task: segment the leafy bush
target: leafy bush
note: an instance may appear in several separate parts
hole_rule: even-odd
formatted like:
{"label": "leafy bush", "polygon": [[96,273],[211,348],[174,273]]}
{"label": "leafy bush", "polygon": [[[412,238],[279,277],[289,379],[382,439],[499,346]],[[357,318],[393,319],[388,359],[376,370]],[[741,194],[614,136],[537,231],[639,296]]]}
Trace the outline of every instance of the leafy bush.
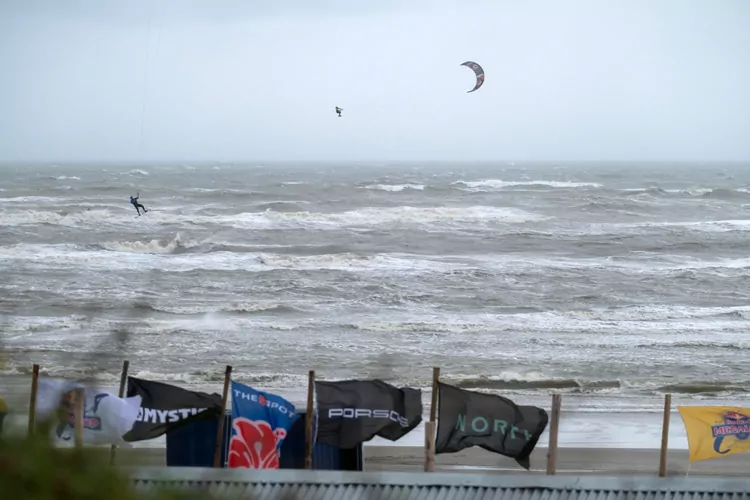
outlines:
{"label": "leafy bush", "polygon": [[4,432],[0,439],[0,489],[3,498],[13,499],[56,500],[68,499],[95,500],[133,500],[147,498],[156,499],[167,499],[210,498],[206,493],[167,490],[151,492],[147,494],[137,492],[131,480],[116,467],[111,466],[109,462],[109,450],[106,448],[106,460],[102,450],[92,449],[61,448],[54,445],[49,437],[50,423],[43,423],[31,438],[17,432]]}

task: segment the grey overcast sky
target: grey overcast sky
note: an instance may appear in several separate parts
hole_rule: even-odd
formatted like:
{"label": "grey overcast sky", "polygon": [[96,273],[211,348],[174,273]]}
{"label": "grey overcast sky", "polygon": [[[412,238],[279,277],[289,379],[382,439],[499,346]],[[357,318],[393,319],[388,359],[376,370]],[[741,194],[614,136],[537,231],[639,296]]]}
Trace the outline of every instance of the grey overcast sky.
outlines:
{"label": "grey overcast sky", "polygon": [[[182,161],[299,160],[750,160],[750,0],[275,0],[1,0],[0,5],[0,161],[178,160]],[[469,59],[481,63],[486,71],[486,83],[479,91],[467,94],[474,82],[473,72],[459,64]],[[343,118],[335,116],[335,105],[344,107]]]}

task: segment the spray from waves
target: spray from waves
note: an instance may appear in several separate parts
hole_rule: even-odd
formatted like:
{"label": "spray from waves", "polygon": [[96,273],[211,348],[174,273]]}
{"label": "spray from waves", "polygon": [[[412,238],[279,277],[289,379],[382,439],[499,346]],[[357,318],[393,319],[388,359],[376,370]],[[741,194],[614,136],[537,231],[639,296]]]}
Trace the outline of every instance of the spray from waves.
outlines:
{"label": "spray from waves", "polygon": [[70,176],[62,175],[60,176],[54,177],[49,177],[50,179],[55,180],[61,181],[64,180],[81,180],[81,178],[77,176]]}
{"label": "spray from waves", "polygon": [[750,350],[750,343],[734,342],[698,341],[667,341],[663,342],[651,342],[634,345],[633,347],[643,349],[662,349],[669,352],[674,352],[674,349],[684,349],[697,351],[701,351],[705,349],[709,349],[713,351],[718,350],[736,351],[743,350]]}
{"label": "spray from waves", "polygon": [[226,188],[203,188],[197,187],[195,188],[188,188],[186,191],[190,192],[229,195],[233,194],[245,196],[252,194],[252,192],[247,190],[243,190]]}
{"label": "spray from waves", "polygon": [[0,198],[0,203],[15,204],[29,204],[36,205],[44,203],[47,204],[59,204],[61,199],[56,197],[34,196],[18,196],[16,197]]}
{"label": "spray from waves", "polygon": [[[743,380],[731,381],[726,380],[704,381],[698,380],[684,383],[661,385],[645,380],[592,379],[547,377],[539,373],[522,374],[511,372],[505,372],[492,376],[475,376],[449,375],[443,376],[443,381],[461,388],[487,393],[516,394],[562,393],[572,395],[609,395],[660,396],[666,393],[702,398],[710,397],[748,397],[750,381]],[[203,384],[214,386],[223,380],[223,370],[208,370],[157,372],[147,369],[135,371],[133,376],[150,380],[181,384],[198,388]],[[99,370],[92,372],[85,367],[69,363],[59,364],[53,360],[40,366],[40,373],[44,376],[78,379],[89,377],[106,384],[116,384],[119,378],[118,360],[112,359],[111,370]],[[278,389],[299,388],[302,393],[307,382],[306,375],[280,372],[239,372],[234,377],[240,382]],[[1,375],[31,375],[31,363],[14,363],[11,359],[0,371]],[[405,380],[394,382],[423,387],[428,390],[428,381]],[[617,412],[618,408],[588,408],[589,411]]]}
{"label": "spray from waves", "polygon": [[[110,242],[108,251],[101,251],[103,244],[80,247],[75,245],[17,245],[9,247],[0,247],[0,255],[9,261],[23,262],[38,269],[69,268],[116,271],[146,270],[164,272],[217,271],[265,272],[276,270],[300,270],[311,271],[330,270],[382,274],[395,273],[399,274],[452,273],[465,265],[423,258],[423,256],[404,254],[386,254],[367,256],[350,253],[311,255],[297,255],[251,252],[238,253],[228,252],[206,254],[194,249],[192,253],[177,251],[183,243],[176,237],[170,240],[154,240],[146,242]],[[109,252],[117,252],[117,258],[113,258]]]}
{"label": "spray from waves", "polygon": [[746,199],[750,197],[750,192],[746,188],[734,189],[717,188],[704,193],[701,196],[705,198],[709,198],[725,200]]}
{"label": "spray from waves", "polygon": [[704,307],[691,307],[679,305],[635,305],[616,308],[603,308],[580,311],[550,312],[541,313],[552,319],[557,318],[561,320],[569,319],[587,319],[593,321],[630,321],[655,322],[673,320],[703,319],[716,318],[741,319],[750,318],[750,306]]}
{"label": "spray from waves", "polygon": [[[177,372],[167,373],[148,370],[136,370],[131,373],[133,377],[150,380],[171,383],[185,384],[191,387],[199,387],[204,383],[212,386],[224,380],[224,369],[218,369],[213,371],[201,370],[190,372]],[[60,365],[47,363],[40,366],[40,374],[44,376],[57,377],[71,379],[80,379],[91,377],[95,380],[107,384],[117,384],[120,376],[118,369],[119,360],[114,360],[111,370],[98,370],[93,372],[83,367],[68,364]],[[238,371],[233,373],[233,379],[241,382],[259,386],[266,386],[271,388],[306,387],[307,381],[307,375],[300,375],[284,373],[244,372]],[[10,363],[0,370],[0,375],[32,375],[32,364],[18,364]]]}
{"label": "spray from waves", "polygon": [[338,245],[316,245],[312,244],[290,245],[246,245],[212,241],[210,238],[202,241],[192,240],[183,240],[179,232],[174,237],[144,241],[137,240],[131,241],[113,241],[85,246],[85,250],[100,250],[125,253],[160,254],[166,255],[223,253],[232,254],[254,254],[260,258],[266,252],[272,250],[281,254],[303,255],[302,256],[346,253],[346,248]]}
{"label": "spray from waves", "polygon": [[551,390],[576,390],[590,392],[620,389],[622,386],[619,380],[578,380],[570,378],[548,378],[540,373],[519,374],[512,372],[505,372],[495,376],[462,376],[446,377],[446,381],[449,381],[459,387],[471,389],[513,390],[517,391],[546,389]]}
{"label": "spray from waves", "polygon": [[618,191],[626,193],[637,196],[640,195],[647,194],[655,196],[659,196],[666,195],[670,193],[670,191],[654,186],[649,187],[641,188],[623,188],[618,190]]}
{"label": "spray from waves", "polygon": [[276,201],[261,202],[253,205],[253,208],[264,211],[288,212],[291,213],[304,211],[303,205],[308,205],[310,202],[304,201],[274,200]]}
{"label": "spray from waves", "polygon": [[[74,380],[93,380],[105,383],[114,383],[118,381],[120,376],[113,371],[94,370],[82,363],[77,364],[66,363],[62,365],[58,364],[42,363],[39,368],[39,373],[41,376],[54,378],[62,378]],[[31,363],[16,364],[11,361],[0,369],[0,375],[7,376],[28,376],[32,374],[33,366]]]}
{"label": "spray from waves", "polygon": [[[168,213],[162,211],[151,214],[140,225],[148,227],[163,224],[169,225],[184,224],[192,226],[203,225],[221,225],[242,229],[296,229],[300,228],[333,229],[353,227],[390,225],[465,224],[477,225],[491,223],[517,224],[545,220],[549,217],[510,207],[473,206],[465,207],[422,207],[401,206],[388,208],[369,207],[345,212],[329,213],[302,211],[283,211],[267,210],[260,212],[245,212],[229,215],[188,215]],[[73,211],[41,211],[28,210],[11,212],[4,215],[3,224],[7,226],[21,226],[43,224],[69,226],[115,224],[131,224],[133,215],[128,211],[93,210]]]}
{"label": "spray from waves", "polygon": [[365,189],[382,191],[391,192],[401,192],[407,190],[416,190],[421,191],[425,189],[425,185],[421,184],[414,184],[409,183],[405,184],[397,184],[393,185],[383,184],[377,184],[373,185],[363,186]]}
{"label": "spray from waves", "polygon": [[498,190],[516,187],[539,188],[557,188],[561,189],[580,188],[600,188],[603,186],[598,183],[536,180],[524,181],[505,181],[494,179],[486,179],[488,180],[470,181],[456,181],[451,185],[462,186],[470,190],[477,191]]}
{"label": "spray from waves", "polygon": [[458,207],[422,207],[400,206],[389,208],[379,208],[371,207],[340,213],[319,213],[303,212],[283,213],[268,211],[261,213],[245,213],[232,216],[216,218],[214,221],[240,228],[264,228],[282,226],[313,226],[320,229],[359,226],[371,226],[405,224],[418,225],[446,223],[450,224],[523,223],[544,220],[549,217],[514,208],[482,206]]}
{"label": "spray from waves", "polygon": [[744,395],[750,393],[749,381],[703,381],[699,380],[677,384],[659,385],[647,380],[594,379],[549,377],[535,372],[524,374],[508,372],[492,376],[445,376],[445,381],[462,388],[491,392],[511,391],[518,393],[535,393],[540,391],[588,394],[603,393],[615,394],[622,393],[633,393],[647,395],[660,395],[665,393],[708,396]]}
{"label": "spray from waves", "polygon": [[262,259],[263,264],[269,268],[278,269],[313,270],[335,270],[364,272],[368,271],[393,272],[426,272],[443,273],[466,267],[466,265],[443,262],[438,259],[428,259],[421,255],[398,254],[383,254],[371,256],[365,256],[349,253],[338,254],[307,256],[303,257],[277,254],[263,254]]}
{"label": "spray from waves", "polygon": [[706,232],[719,232],[742,231],[750,230],[750,220],[716,220],[712,221],[670,222],[653,222],[631,223],[616,223],[609,224],[607,225],[616,230],[622,228],[683,228],[691,230]]}
{"label": "spray from waves", "polygon": [[745,395],[750,393],[750,381],[697,381],[693,382],[680,384],[670,384],[659,388],[656,392],[665,393],[671,393],[710,396]]}
{"label": "spray from waves", "polygon": [[155,254],[171,254],[176,253],[181,249],[194,248],[201,245],[196,242],[183,243],[179,232],[172,239],[154,239],[145,242],[136,241],[109,242],[94,246],[106,250],[117,252]]}
{"label": "spray from waves", "polygon": [[662,192],[668,195],[678,195],[684,197],[697,197],[721,200],[729,200],[746,199],[750,196],[750,192],[745,188],[722,188],[696,187],[695,188],[685,189],[670,189],[662,190]]}
{"label": "spray from waves", "polygon": [[4,226],[24,226],[47,225],[56,225],[70,227],[80,226],[82,224],[99,224],[104,220],[111,222],[117,219],[112,211],[104,209],[105,210],[73,210],[69,211],[65,210],[51,211],[27,210],[9,212],[4,214],[2,222]]}
{"label": "spray from waves", "polygon": [[[674,263],[645,258],[622,262],[607,257],[588,259],[545,258],[521,259],[513,256],[479,255],[458,259],[452,255],[432,258],[406,253],[365,254],[353,253],[340,245],[242,245],[190,240],[185,242],[178,232],[174,237],[148,240],[116,241],[85,245],[63,244],[50,245],[24,244],[0,247],[0,254],[8,260],[21,261],[36,267],[76,266],[127,270],[137,268],[177,272],[184,272],[196,270],[261,272],[278,269],[319,270],[337,270],[355,272],[385,272],[400,270],[405,272],[450,273],[456,278],[486,277],[492,274],[533,276],[549,274],[550,270],[567,272],[614,271],[630,275],[657,274],[670,274],[674,272],[694,271],[706,275],[741,271],[750,267],[750,259],[726,259],[718,261],[690,261],[683,258]],[[602,320],[615,317],[628,320],[641,314],[640,309],[623,311],[611,310],[586,312],[590,320],[600,314]],[[704,315],[709,316],[717,314],[744,315],[748,311],[726,308],[714,312],[708,307]],[[679,318],[684,314],[675,310],[654,310],[651,320],[659,320],[663,314]],[[113,261],[110,251],[120,255]],[[157,259],[144,259],[149,255],[162,257]],[[696,314],[691,307],[689,315]]]}
{"label": "spray from waves", "polygon": [[[684,320],[642,320],[637,317],[629,319],[612,319],[604,315],[591,317],[584,311],[556,312],[552,311],[528,312],[475,314],[471,313],[452,313],[438,317],[431,314],[415,314],[401,318],[391,315],[387,318],[378,319],[363,317],[359,322],[355,317],[337,327],[349,329],[383,333],[392,336],[419,334],[437,335],[449,339],[461,339],[463,335],[512,335],[505,340],[508,352],[514,347],[524,351],[532,345],[564,347],[568,349],[617,348],[638,346],[661,350],[660,344],[673,342],[676,337],[684,341],[705,339],[708,324],[713,332],[721,332],[712,343],[725,346],[730,344],[737,349],[743,349],[749,345],[741,340],[746,330],[746,320],[741,317],[703,317],[704,321],[688,317]],[[568,334],[572,331],[577,332],[574,338]],[[565,340],[558,340],[562,334]]]}
{"label": "spray from waves", "polygon": [[670,275],[675,272],[697,271],[704,275],[715,275],[719,272],[738,271],[750,268],[750,258],[706,260],[686,257],[684,255],[656,254],[649,252],[632,252],[627,256],[580,258],[570,258],[560,257],[556,258],[536,257],[531,259],[509,255],[471,255],[471,260],[481,265],[482,269],[503,273],[523,275],[535,275],[541,273],[547,273],[551,270],[560,271],[612,271],[632,275],[654,274]]}
{"label": "spray from waves", "polygon": [[215,304],[177,305],[147,303],[143,302],[136,302],[132,307],[136,309],[176,315],[185,315],[190,316],[212,314],[255,315],[266,315],[271,314],[280,316],[304,313],[302,309],[288,305],[275,302],[260,303],[256,302],[222,304],[217,307]]}
{"label": "spray from waves", "polygon": [[566,207],[570,209],[596,213],[607,212],[612,212],[639,217],[643,217],[649,215],[642,210],[654,207],[660,207],[664,206],[664,202],[658,199],[651,197],[631,197],[625,196],[621,197],[601,196],[579,196],[569,202],[571,203]]}
{"label": "spray from waves", "polygon": [[729,200],[746,199],[750,194],[750,188],[746,187],[732,188],[721,188],[697,187],[686,189],[666,189],[655,186],[641,188],[626,188],[618,189],[617,191],[628,194],[625,196],[633,196],[637,197],[645,195],[653,197],[668,197],[672,198],[679,197],[683,197],[696,198],[696,197],[717,199],[722,200]]}

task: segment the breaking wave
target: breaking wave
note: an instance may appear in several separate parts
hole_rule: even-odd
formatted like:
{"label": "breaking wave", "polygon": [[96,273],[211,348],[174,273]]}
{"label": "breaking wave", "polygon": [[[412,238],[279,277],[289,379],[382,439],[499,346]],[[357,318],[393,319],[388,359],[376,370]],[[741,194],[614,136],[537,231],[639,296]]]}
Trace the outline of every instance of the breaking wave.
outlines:
{"label": "breaking wave", "polygon": [[154,304],[143,302],[134,304],[135,308],[177,315],[197,315],[221,313],[230,314],[266,314],[283,315],[303,313],[306,311],[287,305],[274,303],[269,304],[255,303],[249,303],[229,304],[218,306],[211,304],[181,305],[182,306],[162,304]]}
{"label": "breaking wave", "polygon": [[379,184],[364,186],[365,189],[384,191],[391,192],[400,192],[406,190],[416,190],[421,191],[425,189],[425,185],[421,184],[412,184],[409,183],[405,184],[397,184],[395,185]]}
{"label": "breaking wave", "polygon": [[343,212],[324,213],[302,212],[283,213],[268,211],[261,213],[245,213],[222,220],[223,223],[234,225],[238,227],[244,226],[251,227],[267,226],[274,223],[291,224],[303,224],[334,227],[401,224],[460,223],[522,223],[548,219],[545,216],[528,212],[517,208],[481,206],[459,207],[422,207],[400,206],[399,207],[379,208],[372,207]]}
{"label": "breaking wave", "polygon": [[[370,207],[344,212],[279,211],[268,209],[258,212],[246,212],[230,215],[185,215],[170,213],[165,209],[151,213],[141,222],[141,226],[189,224],[221,225],[244,229],[295,228],[314,227],[318,229],[332,229],[348,227],[376,226],[398,224],[414,225],[435,224],[476,224],[497,223],[516,224],[544,220],[549,217],[510,207],[473,206],[465,207],[422,207],[400,206],[385,208]],[[45,224],[74,227],[78,225],[131,224],[133,215],[129,210],[116,211],[103,209],[89,209],[91,210],[51,211],[24,210],[4,214],[3,224],[9,226],[19,226]],[[290,208],[287,202],[271,202],[283,204],[285,210]]]}
{"label": "breaking wave", "polygon": [[554,390],[563,390],[593,392],[603,391],[622,388],[619,380],[591,380],[561,379],[537,377],[532,376],[527,378],[512,374],[495,377],[489,377],[485,376],[458,378],[454,380],[455,385],[462,388],[471,389],[514,390],[518,391],[543,389]]}
{"label": "breaking wave", "polygon": [[530,188],[552,188],[561,189],[584,188],[599,188],[603,187],[600,183],[582,182],[556,181],[539,180],[519,181],[506,181],[494,179],[486,179],[488,180],[470,181],[459,181],[453,182],[453,185],[460,186],[476,191],[498,190],[521,187]]}
{"label": "breaking wave", "polygon": [[443,377],[446,381],[464,389],[474,389],[494,391],[532,392],[542,390],[551,392],[580,393],[613,393],[622,391],[640,393],[646,395],[657,395],[666,393],[690,395],[713,396],[739,395],[750,393],[750,381],[699,381],[680,384],[656,385],[651,381],[624,381],[612,379],[592,380],[568,378],[546,378],[538,374],[532,374],[525,377],[517,374],[510,373],[492,377],[487,376],[471,377]]}
{"label": "breaking wave", "polygon": [[[335,174],[327,167],[222,167],[220,174],[208,168],[185,172],[186,165],[165,168],[141,164],[102,169],[69,167],[30,175],[19,169],[2,185],[0,232],[0,310],[3,347],[11,350],[0,370],[28,373],[35,359],[43,359],[45,373],[78,376],[86,370],[77,363],[106,344],[112,384],[118,384],[118,356],[127,356],[135,373],[145,378],[220,387],[225,362],[231,360],[238,379],[265,388],[301,389],[304,398],[308,360],[315,359],[322,378],[357,378],[387,372],[397,383],[429,389],[431,365],[442,366],[446,380],[468,389],[523,394],[519,401],[562,391],[609,412],[655,400],[668,391],[687,401],[729,394],[747,398],[750,388],[742,363],[750,350],[748,293],[742,285],[750,274],[750,201],[746,169],[737,169],[735,181],[703,171],[632,172],[618,166],[609,174],[587,167],[537,169],[448,165],[443,172],[420,172],[418,166],[377,173],[345,166]],[[139,218],[126,199],[139,189],[150,214]],[[264,346],[262,356],[249,346]]]}
{"label": "breaking wave", "polygon": [[189,248],[194,248],[200,244],[194,243],[183,243],[178,232],[173,239],[153,239],[145,242],[137,241],[109,242],[93,246],[106,250],[117,252],[154,254],[169,254],[178,253],[179,250],[186,250]]}

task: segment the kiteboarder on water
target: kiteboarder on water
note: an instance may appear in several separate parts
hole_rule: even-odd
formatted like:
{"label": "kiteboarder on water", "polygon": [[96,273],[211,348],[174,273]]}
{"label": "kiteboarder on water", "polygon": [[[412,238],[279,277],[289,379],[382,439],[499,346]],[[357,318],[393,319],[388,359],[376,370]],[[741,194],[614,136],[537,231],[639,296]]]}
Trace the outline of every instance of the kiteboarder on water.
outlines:
{"label": "kiteboarder on water", "polygon": [[148,211],[143,205],[138,202],[139,194],[138,192],[135,198],[131,196],[130,197],[130,203],[135,207],[137,211],[139,216],[141,215],[140,210],[142,208],[145,214]]}

